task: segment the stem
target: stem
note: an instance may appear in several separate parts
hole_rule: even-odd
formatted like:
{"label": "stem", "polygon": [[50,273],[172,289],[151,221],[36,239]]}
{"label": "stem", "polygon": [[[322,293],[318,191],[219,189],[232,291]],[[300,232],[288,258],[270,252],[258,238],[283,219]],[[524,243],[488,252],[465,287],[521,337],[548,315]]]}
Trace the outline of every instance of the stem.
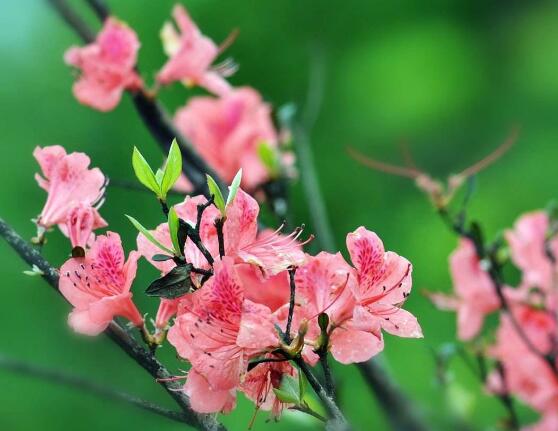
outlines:
{"label": "stem", "polygon": [[[172,377],[171,373],[149,352],[116,323],[112,322],[104,333],[121,348],[125,353],[159,382],[159,383],[183,410],[186,423],[200,430],[207,431],[225,431],[224,426],[218,423],[214,416],[195,413],[191,408],[188,396],[181,390],[181,386],[173,381],[164,381]],[[28,265],[38,267],[43,273],[43,278],[59,293],[58,287],[59,275],[57,270],[51,266],[47,260],[2,219],[0,217],[0,234],[6,241]]]}
{"label": "stem", "polygon": [[317,396],[319,397],[327,411],[330,418],[327,427],[328,430],[344,431],[348,431],[351,429],[344,416],[332,397],[327,392],[313,374],[308,366],[300,356],[292,360],[297,364],[302,373],[304,374]]}
{"label": "stem", "polygon": [[289,268],[288,270],[290,286],[290,295],[288,315],[286,327],[285,332],[285,340],[288,345],[292,340],[291,335],[291,330],[292,322],[294,311],[295,304],[296,286],[294,277],[295,277],[296,268]]}
{"label": "stem", "polygon": [[322,369],[324,374],[325,384],[325,388],[328,395],[333,398],[335,397],[335,387],[333,378],[330,367],[328,361],[328,356],[327,349],[323,351],[319,352],[319,358]]}
{"label": "stem", "polygon": [[507,387],[505,371],[501,363],[497,361],[496,367],[501,377],[504,389],[504,393],[498,395],[507,410],[510,420],[510,425],[511,429],[515,431],[520,429],[519,421],[514,405],[513,400],[509,394]]}
{"label": "stem", "polygon": [[178,422],[186,422],[186,417],[183,413],[170,410],[117,389],[107,387],[95,382],[82,377],[56,370],[53,370],[29,363],[13,359],[0,355],[0,368],[8,371],[41,379],[51,382],[71,387],[94,394],[103,398],[130,404],[141,409],[163,416]]}
{"label": "stem", "polygon": [[99,20],[102,21],[109,17],[110,13],[108,6],[101,0],[86,0],[86,2],[95,13]]}
{"label": "stem", "polygon": [[217,218],[219,219],[215,220],[215,225],[217,233],[219,250],[219,255],[221,259],[225,256],[225,252],[224,235],[223,231],[225,220],[225,218]]}
{"label": "stem", "polygon": [[303,405],[294,406],[289,408],[290,410],[294,410],[302,412],[314,417],[315,418],[325,423],[327,422],[327,419],[318,413],[313,410],[306,404],[301,404]]}

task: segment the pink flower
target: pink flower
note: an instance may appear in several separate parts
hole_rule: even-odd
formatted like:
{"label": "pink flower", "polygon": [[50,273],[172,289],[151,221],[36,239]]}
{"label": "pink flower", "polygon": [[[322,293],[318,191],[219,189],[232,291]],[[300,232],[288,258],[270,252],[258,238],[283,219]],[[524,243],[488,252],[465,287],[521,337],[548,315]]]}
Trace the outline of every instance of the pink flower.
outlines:
{"label": "pink flower", "polygon": [[102,30],[97,36],[96,41],[84,47],[71,47],[65,54],[65,62],[81,71],[80,77],[73,87],[74,94],[80,103],[102,111],[109,111],[115,108],[119,102],[124,90],[136,90],[142,87],[142,80],[135,71],[137,56],[140,44],[134,31],[125,24],[114,18],[108,18],[105,22]]}
{"label": "pink flower", "polygon": [[[318,357],[313,351],[321,332],[317,320],[320,313],[328,314],[330,323],[328,330],[329,336],[329,349],[336,360],[343,363],[361,362],[367,360],[382,349],[381,337],[366,331],[355,329],[352,323],[352,313],[356,304],[349,285],[355,282],[354,269],[347,264],[340,253],[334,254],[323,252],[314,257],[308,257],[307,262],[297,270],[295,275],[296,293],[296,303],[293,329],[297,327],[304,320],[309,321],[309,328],[305,338],[307,344],[303,351],[303,356],[306,361],[312,364],[317,363]],[[286,320],[289,305],[285,305],[280,313],[282,321]]]}
{"label": "pink flower", "polygon": [[226,257],[221,261],[217,261],[214,267],[215,273],[204,286],[193,294],[185,296],[181,302],[178,316],[168,334],[169,342],[174,346],[181,357],[189,360],[195,372],[190,371],[185,388],[197,402],[192,408],[205,413],[228,410],[234,403],[234,393],[246,372],[249,358],[278,344],[276,332],[271,321],[271,313],[268,308],[244,299],[243,290],[235,271],[232,259]]}
{"label": "pink flower", "polygon": [[271,412],[272,417],[277,418],[280,416],[285,404],[276,397],[273,389],[279,389],[284,375],[294,376],[298,375],[295,369],[288,361],[283,362],[269,362],[260,364],[247,373],[240,387],[243,393],[252,401],[256,404],[257,408]]}
{"label": "pink flower", "polygon": [[523,431],[553,431],[558,430],[558,412],[554,411],[550,411],[542,415],[544,416],[542,418],[538,423],[521,429]]}
{"label": "pink flower", "polygon": [[225,249],[225,254],[236,258],[237,262],[247,263],[258,266],[265,277],[276,275],[290,267],[302,265],[307,258],[301,248],[302,244],[297,241],[302,231],[297,229],[290,235],[281,235],[278,231],[265,231],[258,235],[258,224],[259,206],[256,200],[239,188],[235,198],[227,209],[223,232]]}
{"label": "pink flower", "polygon": [[86,254],[85,258],[72,258],[65,262],[60,271],[59,289],[66,299],[75,307],[69,316],[69,324],[77,332],[89,335],[96,335],[105,330],[115,316],[122,316],[129,320],[136,326],[142,326],[143,318],[132,301],[131,286],[136,274],[138,256],[138,252],[131,252],[126,262],[120,238],[116,233],[109,232],[105,235],[98,236]]}
{"label": "pink flower", "polygon": [[235,268],[244,288],[244,294],[246,298],[256,303],[262,304],[270,308],[271,311],[275,311],[287,303],[288,303],[290,294],[289,276],[287,270],[266,278],[262,276],[261,270],[256,266],[249,264],[236,264]]}
{"label": "pink flower", "polygon": [[[525,341],[519,334],[508,316],[503,315],[498,329],[496,333],[496,343],[490,350],[490,355],[502,363],[506,376],[505,388],[537,411],[541,412],[558,410],[558,380],[549,365],[527,345]],[[527,337],[539,353],[548,354],[552,348],[552,340],[556,339],[557,334],[555,319],[545,310],[539,310],[523,305],[514,305],[513,310],[515,318]],[[496,393],[502,391],[504,387],[499,376],[490,376],[490,384],[489,389]]]}
{"label": "pink flower", "polygon": [[[62,225],[67,223],[70,212],[77,206],[83,205],[91,207],[95,206],[101,199],[104,191],[105,177],[98,168],[89,169],[90,160],[88,156],[82,153],[74,153],[68,154],[60,145],[41,148],[37,147],[33,153],[42,170],[42,177],[37,173],[35,177],[40,187],[47,191],[48,197],[45,205],[37,221],[38,225],[44,228],[48,228],[58,224]],[[94,217],[96,224],[100,226],[102,219]]]}
{"label": "pink flower", "polygon": [[171,23],[167,21],[161,32],[165,52],[170,57],[157,76],[157,80],[163,84],[168,84],[174,81],[180,81],[189,86],[199,85],[216,94],[224,94],[230,91],[230,86],[223,78],[223,74],[227,75],[233,70],[225,70],[221,73],[215,69],[210,68],[219,53],[219,49],[212,40],[202,34],[188,14],[185,8],[180,5],[176,5],[173,10],[173,15],[178,27],[179,34]]}
{"label": "pink flower", "polygon": [[457,249],[450,255],[450,268],[455,294],[452,296],[436,293],[429,296],[437,307],[448,310],[457,310],[458,322],[458,338],[462,340],[470,340],[478,334],[482,327],[486,315],[499,309],[500,303],[493,284],[488,274],[482,268],[472,241],[468,239],[461,239]]}
{"label": "pink flower", "polygon": [[63,227],[63,231],[70,239],[72,247],[81,247],[85,249],[94,238],[93,231],[107,226],[106,222],[100,215],[97,209],[87,204],[80,203],[68,212],[66,223]]}
{"label": "pink flower", "polygon": [[415,316],[401,308],[410,293],[412,282],[411,276],[412,266],[409,261],[393,252],[385,252],[383,244],[379,237],[374,233],[367,230],[363,227],[347,235],[347,248],[356,271],[356,283],[350,285],[356,302],[356,306],[353,311],[352,324],[355,329],[370,331],[381,339],[381,329],[396,336],[418,338],[424,336]]}
{"label": "pink flower", "polygon": [[262,162],[258,154],[258,147],[264,141],[273,148],[277,148],[277,136],[270,115],[270,107],[263,102],[259,94],[251,88],[239,88],[220,98],[206,97],[192,97],[186,106],[179,110],[175,117],[175,123],[180,132],[188,139],[199,153],[220,176],[224,180],[230,182],[241,167],[243,170],[242,187],[251,191],[269,179],[269,172]]}
{"label": "pink flower", "polygon": [[[514,229],[506,231],[506,238],[510,246],[512,259],[516,266],[522,270],[522,287],[527,288],[538,288],[547,293],[551,291],[554,282],[558,276],[557,272],[558,268],[552,264],[545,250],[545,240],[549,226],[548,215],[542,211],[537,211],[522,216],[515,224]],[[558,256],[558,238],[554,238],[550,243],[550,247],[554,254]]]}

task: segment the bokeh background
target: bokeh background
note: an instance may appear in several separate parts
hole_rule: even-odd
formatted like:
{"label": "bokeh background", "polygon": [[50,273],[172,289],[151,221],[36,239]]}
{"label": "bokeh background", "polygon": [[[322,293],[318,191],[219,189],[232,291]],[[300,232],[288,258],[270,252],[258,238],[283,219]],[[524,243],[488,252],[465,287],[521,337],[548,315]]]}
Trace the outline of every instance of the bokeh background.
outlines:
{"label": "bokeh background", "polygon": [[[524,211],[542,207],[557,195],[558,129],[558,5],[555,1],[405,0],[284,1],[232,0],[191,0],[184,2],[204,32],[219,42],[235,27],[241,35],[228,52],[241,66],[232,83],[255,86],[275,107],[291,102],[304,105],[314,51],[322,52],[325,72],[323,105],[311,136],[319,175],[337,242],[344,252],[344,234],[362,224],[379,233],[388,247],[413,261],[415,291],[407,303],[423,325],[425,340],[408,340],[387,336],[383,362],[408,394],[420,403],[433,429],[455,429],[455,420],[466,417],[474,429],[493,429],[504,413],[498,402],[487,396],[462,361],[452,361],[446,386],[436,382],[434,353],[455,339],[454,315],[436,311],[420,293],[422,289],[449,290],[447,257],[456,242],[411,182],[371,171],[354,163],[346,154],[348,144],[383,160],[401,163],[400,141],[406,141],[418,165],[441,178],[468,166],[502,142],[513,124],[521,124],[521,137],[513,150],[478,178],[478,188],[469,210],[494,236]],[[3,1],[0,17],[0,127],[1,133],[0,214],[29,239],[35,232],[30,219],[39,213],[45,197],[32,178],[37,168],[31,153],[36,145],[61,144],[70,150],[86,151],[110,178],[121,180],[134,179],[129,159],[134,144],[152,161],[163,159],[126,96],[115,111],[106,115],[77,104],[71,93],[72,73],[62,62],[63,50],[79,41],[43,0]],[[0,322],[2,329],[0,353],[87,376],[172,407],[167,395],[105,338],[88,339],[71,333],[65,323],[69,308],[40,279],[23,276],[26,266],[0,241]],[[0,430],[61,430],[184,429],[179,424],[87,394],[0,370]],[[142,42],[139,64],[148,83],[165,60],[157,33],[169,16],[172,0],[111,1],[113,12],[137,30]],[[386,430],[386,421],[355,367],[336,366],[342,405],[358,430]],[[158,209],[148,194],[111,187],[102,214],[121,235],[128,250],[134,247],[136,234],[122,214],[130,212],[150,226],[159,221]],[[317,422],[288,414],[279,424],[265,423],[266,413],[260,413],[253,429],[317,429]],[[239,409],[222,420],[233,430],[246,430],[254,409],[241,399]],[[156,303],[139,294],[156,273],[143,261],[135,285],[141,308],[153,311]],[[54,232],[45,248],[45,255],[56,265],[66,259],[66,241]],[[299,183],[292,190],[294,219],[312,226]],[[160,93],[170,110],[182,105],[190,93],[176,85]],[[77,0],[73,1],[93,25],[95,19]],[[161,353],[177,369],[170,350]],[[528,410],[520,410],[525,421],[535,418]]]}

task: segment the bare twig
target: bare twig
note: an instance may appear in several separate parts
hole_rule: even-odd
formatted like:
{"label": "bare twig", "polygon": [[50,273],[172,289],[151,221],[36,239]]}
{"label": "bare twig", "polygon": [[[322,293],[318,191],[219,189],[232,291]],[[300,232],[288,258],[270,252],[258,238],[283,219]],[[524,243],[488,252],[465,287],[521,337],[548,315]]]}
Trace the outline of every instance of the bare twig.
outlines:
{"label": "bare twig", "polygon": [[[116,323],[112,322],[104,333],[114,342],[131,358],[151,375],[160,384],[182,409],[184,413],[185,422],[198,429],[205,431],[225,431],[224,426],[217,422],[214,416],[199,414],[193,411],[190,406],[189,399],[177,382],[169,380],[173,375],[156,359],[154,355],[143,347]],[[0,234],[6,241],[28,265],[38,267],[42,272],[42,277],[59,293],[58,286],[59,274],[57,270],[51,266],[47,260],[2,219],[0,217]]]}
{"label": "bare twig", "polygon": [[148,401],[114,388],[104,386],[94,381],[68,373],[43,367],[30,363],[10,358],[0,354],[0,369],[36,378],[71,387],[108,399],[130,404],[134,406],[152,413],[166,417],[174,421],[181,422],[186,422],[186,416],[181,412],[173,411]]}

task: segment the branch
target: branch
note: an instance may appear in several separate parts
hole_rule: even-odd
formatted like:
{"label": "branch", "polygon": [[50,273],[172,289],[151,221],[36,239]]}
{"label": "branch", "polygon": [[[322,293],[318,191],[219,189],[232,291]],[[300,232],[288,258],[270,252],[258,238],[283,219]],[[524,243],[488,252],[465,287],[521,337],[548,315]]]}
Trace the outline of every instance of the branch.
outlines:
{"label": "branch", "polygon": [[[186,423],[200,430],[207,431],[226,431],[224,427],[215,420],[214,416],[198,414],[191,409],[189,399],[176,381],[166,381],[172,377],[171,373],[149,352],[116,323],[112,322],[104,333],[114,342],[131,358],[163,386],[167,392],[183,410]],[[37,267],[42,271],[44,279],[59,293],[58,286],[59,275],[57,270],[51,266],[47,260],[0,217],[0,234],[6,241],[28,265]]]}
{"label": "branch", "polygon": [[350,431],[351,429],[346,419],[333,398],[329,395],[325,389],[316,378],[311,371],[310,367],[304,361],[301,357],[293,359],[312,387],[317,396],[319,397],[327,411],[330,419],[327,423],[326,429],[329,431]]}
{"label": "branch", "polygon": [[359,364],[358,368],[374,393],[386,416],[393,429],[399,431],[427,431],[430,429],[424,424],[424,420],[418,413],[411,403],[381,365],[375,359]]}
{"label": "branch", "polygon": [[186,422],[186,418],[183,413],[170,410],[122,391],[113,388],[107,387],[85,378],[60,371],[46,368],[40,366],[6,357],[0,354],[0,368],[12,372],[41,379],[81,390],[108,399],[130,404],[139,408],[168,418],[178,422]]}

